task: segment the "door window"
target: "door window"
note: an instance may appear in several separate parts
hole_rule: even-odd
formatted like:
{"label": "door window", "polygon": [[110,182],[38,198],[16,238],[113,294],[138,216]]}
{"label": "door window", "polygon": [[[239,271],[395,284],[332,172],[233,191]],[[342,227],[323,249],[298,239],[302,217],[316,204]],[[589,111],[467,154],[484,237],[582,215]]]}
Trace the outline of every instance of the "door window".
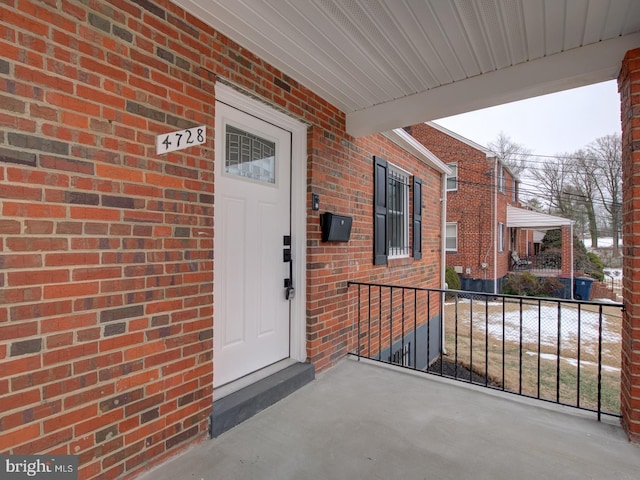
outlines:
{"label": "door window", "polygon": [[226,151],[225,160],[225,172],[232,175],[243,177],[267,183],[275,184],[275,143],[243,130],[227,124],[225,130]]}

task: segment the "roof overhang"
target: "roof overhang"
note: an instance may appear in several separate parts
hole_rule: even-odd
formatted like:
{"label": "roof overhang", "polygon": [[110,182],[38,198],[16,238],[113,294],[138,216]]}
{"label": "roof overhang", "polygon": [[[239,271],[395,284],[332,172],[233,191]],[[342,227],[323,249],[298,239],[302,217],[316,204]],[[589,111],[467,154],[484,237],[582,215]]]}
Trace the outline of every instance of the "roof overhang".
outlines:
{"label": "roof overhang", "polygon": [[346,114],[347,133],[359,137],[486,107],[617,78],[625,52],[640,46],[640,0],[489,0],[477,1],[443,0],[171,0],[220,32],[317,94]]}
{"label": "roof overhang", "polygon": [[542,231],[560,228],[564,226],[571,226],[574,221],[561,217],[546,214],[507,205],[507,218],[506,223],[509,228],[519,228]]}
{"label": "roof overhang", "polygon": [[435,155],[409,134],[403,129],[398,128],[388,132],[384,132],[381,134],[403,149],[414,156],[427,165],[433,168],[441,174],[448,175],[452,173],[451,169],[445,164]]}
{"label": "roof overhang", "polygon": [[479,144],[463,136],[444,127],[437,123],[432,121],[425,122],[427,125],[471,147],[485,154],[487,158],[497,157],[497,154],[486,147]]}
{"label": "roof overhang", "polygon": [[346,114],[347,132],[357,137],[366,135],[398,125],[409,125],[428,120],[432,120],[479,109],[587,85],[617,78],[625,52],[640,46],[640,34],[622,37],[556,54],[550,56],[479,75],[426,91],[407,96]]}

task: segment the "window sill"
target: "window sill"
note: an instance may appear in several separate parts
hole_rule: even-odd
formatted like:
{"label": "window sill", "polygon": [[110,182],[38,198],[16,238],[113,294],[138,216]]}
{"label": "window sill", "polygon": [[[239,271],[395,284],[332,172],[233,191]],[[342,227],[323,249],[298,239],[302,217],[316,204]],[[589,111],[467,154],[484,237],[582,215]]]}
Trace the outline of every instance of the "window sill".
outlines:
{"label": "window sill", "polygon": [[388,267],[391,268],[404,266],[411,265],[414,261],[415,260],[411,257],[398,257],[394,258],[389,258],[387,264]]}

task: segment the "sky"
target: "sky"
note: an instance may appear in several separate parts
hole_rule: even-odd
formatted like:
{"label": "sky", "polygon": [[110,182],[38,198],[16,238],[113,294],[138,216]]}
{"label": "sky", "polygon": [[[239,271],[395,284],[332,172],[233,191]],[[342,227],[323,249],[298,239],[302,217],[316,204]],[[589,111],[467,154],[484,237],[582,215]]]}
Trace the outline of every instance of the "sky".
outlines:
{"label": "sky", "polygon": [[575,152],[600,137],[621,132],[620,113],[620,101],[617,89],[617,82],[615,80],[533,98],[437,120],[435,122],[448,129],[483,146],[495,141],[502,130],[512,141],[525,147],[535,154],[542,155],[552,155]]}

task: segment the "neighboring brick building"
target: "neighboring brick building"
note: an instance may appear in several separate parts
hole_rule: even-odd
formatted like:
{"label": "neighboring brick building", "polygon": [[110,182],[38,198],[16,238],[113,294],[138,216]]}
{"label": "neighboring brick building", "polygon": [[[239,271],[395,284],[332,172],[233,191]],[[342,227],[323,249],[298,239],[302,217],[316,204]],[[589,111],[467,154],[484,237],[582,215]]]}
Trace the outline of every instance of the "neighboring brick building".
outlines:
{"label": "neighboring brick building", "polygon": [[[461,277],[461,289],[473,291],[500,293],[502,281],[513,268],[513,252],[523,258],[534,254],[533,247],[534,232],[551,228],[563,228],[563,250],[561,275],[572,278],[571,260],[569,220],[528,211],[520,208],[519,193],[519,180],[494,152],[433,122],[429,122],[405,128],[409,133],[450,167],[454,173],[447,179],[446,213],[446,265],[455,269]],[[565,293],[568,298],[572,296],[568,287]]]}
{"label": "neighboring brick building", "polygon": [[[0,266],[0,452],[17,454],[48,453],[80,455],[80,478],[131,476],[206,435],[216,386],[286,357],[324,369],[342,359],[355,345],[348,279],[437,288],[442,286],[442,184],[447,168],[401,130],[356,139],[345,134],[345,115],[314,93],[172,3],[138,1],[66,2],[4,2],[0,9]],[[223,321],[251,310],[263,322],[249,327],[272,333],[279,343],[256,347],[243,337],[240,370],[231,350],[239,335],[234,323]],[[407,235],[374,233],[374,182],[399,186],[402,206],[376,213],[379,226],[401,222]],[[322,242],[320,215],[326,211],[353,218],[350,242]],[[155,149],[190,141],[206,143],[160,155]],[[374,160],[395,177],[374,175]],[[285,299],[287,279],[297,291]],[[318,195],[319,210],[312,209],[312,195]],[[282,261],[288,250],[294,263]],[[193,128],[178,135],[168,133]]]}
{"label": "neighboring brick building", "polygon": [[507,205],[519,206],[518,193],[519,180],[498,158],[495,153],[433,122],[406,127],[408,132],[449,166],[455,172],[447,181],[447,201],[446,265],[454,268],[461,275],[462,289],[485,292],[499,292],[501,282],[510,270],[510,252],[515,249],[526,253],[527,243],[526,232],[520,232],[516,229],[507,228]]}

